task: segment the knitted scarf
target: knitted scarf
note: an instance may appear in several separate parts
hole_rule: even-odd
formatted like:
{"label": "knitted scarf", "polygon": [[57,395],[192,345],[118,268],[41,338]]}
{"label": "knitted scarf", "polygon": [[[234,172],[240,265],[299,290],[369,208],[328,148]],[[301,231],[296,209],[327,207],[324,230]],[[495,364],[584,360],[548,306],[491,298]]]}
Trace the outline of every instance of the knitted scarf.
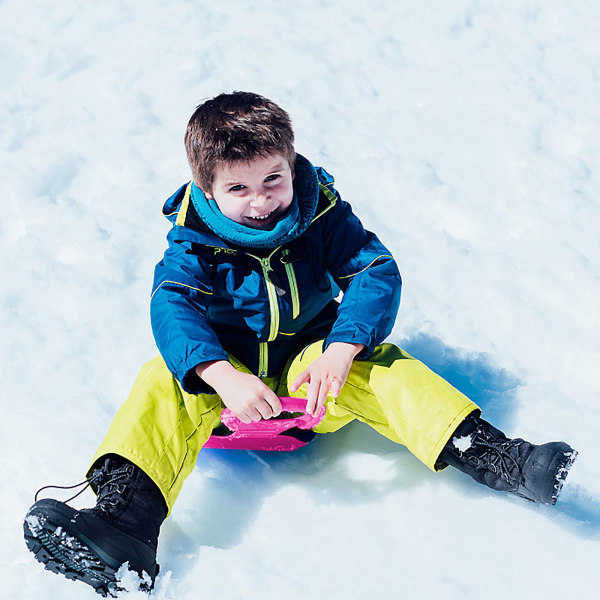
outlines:
{"label": "knitted scarf", "polygon": [[202,190],[192,183],[191,194],[191,201],[197,213],[202,220],[214,233],[227,242],[238,246],[252,248],[274,248],[282,245],[300,236],[306,229],[311,222],[315,214],[319,196],[319,185],[315,167],[305,158],[297,153],[295,162],[294,194],[291,206],[287,212],[275,225],[271,230],[263,230],[245,226],[230,219],[221,213],[214,199],[207,199]]}

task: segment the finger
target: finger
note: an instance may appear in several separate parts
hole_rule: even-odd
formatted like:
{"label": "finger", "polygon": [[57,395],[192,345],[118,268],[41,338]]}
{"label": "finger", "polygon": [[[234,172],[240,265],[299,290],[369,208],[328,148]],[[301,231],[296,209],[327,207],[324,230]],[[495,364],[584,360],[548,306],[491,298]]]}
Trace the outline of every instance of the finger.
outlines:
{"label": "finger", "polygon": [[281,401],[279,397],[273,392],[266,395],[265,399],[270,406],[272,412],[271,416],[276,418],[280,414],[282,409],[281,405]]}
{"label": "finger", "polygon": [[341,382],[338,378],[335,378],[331,381],[330,386],[330,391],[333,398],[337,398],[340,392],[342,387],[342,383]]}
{"label": "finger", "polygon": [[299,387],[305,383],[310,380],[310,375],[306,369],[298,375],[290,386],[290,392],[296,392]]}
{"label": "finger", "polygon": [[259,412],[261,419],[270,419],[273,414],[272,408],[270,404],[265,400],[261,400],[260,402],[255,405],[255,409]]}
{"label": "finger", "polygon": [[320,408],[324,403],[326,399],[329,390],[329,386],[323,382],[320,386],[318,396],[317,404],[314,411],[313,416],[316,416]]}
{"label": "finger", "polygon": [[244,412],[242,413],[236,414],[236,417],[242,422],[247,424],[251,422],[251,420],[249,416]]}
{"label": "finger", "polygon": [[328,389],[328,385],[324,382],[319,382],[319,384],[315,386],[315,400],[314,405],[310,413],[312,416],[316,416],[318,412],[320,407],[324,402],[327,395]]}
{"label": "finger", "polygon": [[306,412],[312,415],[315,409],[317,401],[318,387],[318,383],[313,383],[312,381],[308,384],[307,391],[307,395],[306,397],[307,401]]}
{"label": "finger", "polygon": [[262,416],[260,412],[258,411],[256,407],[250,407],[246,412],[247,416],[249,417],[251,421],[256,422],[261,420]]}

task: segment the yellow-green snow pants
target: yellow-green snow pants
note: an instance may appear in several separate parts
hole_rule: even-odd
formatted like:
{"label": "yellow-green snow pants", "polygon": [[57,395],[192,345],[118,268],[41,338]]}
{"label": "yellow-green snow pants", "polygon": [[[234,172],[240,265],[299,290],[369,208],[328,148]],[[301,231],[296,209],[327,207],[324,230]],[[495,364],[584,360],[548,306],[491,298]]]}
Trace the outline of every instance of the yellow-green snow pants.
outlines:
{"label": "yellow-green snow pants", "polygon": [[[460,422],[470,413],[479,409],[477,405],[420,362],[393,344],[384,344],[377,347],[369,360],[354,360],[345,385],[337,398],[328,397],[326,401],[327,412],[324,419],[314,430],[319,433],[334,432],[355,419],[365,422],[387,438],[404,445],[429,468],[435,470],[438,456]],[[170,511],[181,489],[184,480],[193,470],[199,451],[219,422],[224,405],[216,394],[191,394],[184,392],[159,355],[141,369],[128,398],[116,415],[92,462],[110,453],[125,457],[147,473],[163,493]],[[263,380],[280,396],[289,395],[288,385],[321,353],[323,341],[319,341],[309,346],[291,360],[281,376]],[[238,370],[249,371],[232,357],[231,361]],[[293,396],[305,397],[304,385]]]}

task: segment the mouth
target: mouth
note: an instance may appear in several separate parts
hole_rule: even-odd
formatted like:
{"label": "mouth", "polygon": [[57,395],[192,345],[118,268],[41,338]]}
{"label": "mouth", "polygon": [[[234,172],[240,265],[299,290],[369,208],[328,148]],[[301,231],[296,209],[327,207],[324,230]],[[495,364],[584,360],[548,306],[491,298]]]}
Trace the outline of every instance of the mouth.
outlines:
{"label": "mouth", "polygon": [[274,218],[276,214],[276,210],[274,209],[268,213],[258,216],[247,216],[246,218],[255,226],[263,226],[269,224]]}

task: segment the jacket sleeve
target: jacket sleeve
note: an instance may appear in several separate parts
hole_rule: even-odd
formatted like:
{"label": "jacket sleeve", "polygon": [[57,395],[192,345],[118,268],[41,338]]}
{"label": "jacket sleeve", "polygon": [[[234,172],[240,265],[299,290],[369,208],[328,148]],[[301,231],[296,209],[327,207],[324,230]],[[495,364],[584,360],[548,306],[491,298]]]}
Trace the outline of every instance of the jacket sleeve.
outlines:
{"label": "jacket sleeve", "polygon": [[392,331],[400,304],[401,278],[397,265],[390,252],[372,232],[365,230],[361,222],[353,213],[350,205],[342,200],[336,192],[338,198],[334,207],[325,214],[324,235],[327,252],[328,269],[335,281],[343,291],[343,297],[339,306],[336,320],[325,342],[325,348],[334,341],[360,343],[366,346],[357,358],[366,358],[371,354],[375,346],[381,343]]}
{"label": "jacket sleeve", "polygon": [[228,360],[228,355],[208,321],[207,314],[213,291],[210,280],[210,266],[193,249],[193,243],[173,237],[173,229],[168,236],[169,246],[160,262],[156,265],[151,303],[151,321],[154,337],[159,350],[169,369],[180,382],[185,391],[196,394],[214,391],[195,374],[195,367],[200,363],[215,360]]}

